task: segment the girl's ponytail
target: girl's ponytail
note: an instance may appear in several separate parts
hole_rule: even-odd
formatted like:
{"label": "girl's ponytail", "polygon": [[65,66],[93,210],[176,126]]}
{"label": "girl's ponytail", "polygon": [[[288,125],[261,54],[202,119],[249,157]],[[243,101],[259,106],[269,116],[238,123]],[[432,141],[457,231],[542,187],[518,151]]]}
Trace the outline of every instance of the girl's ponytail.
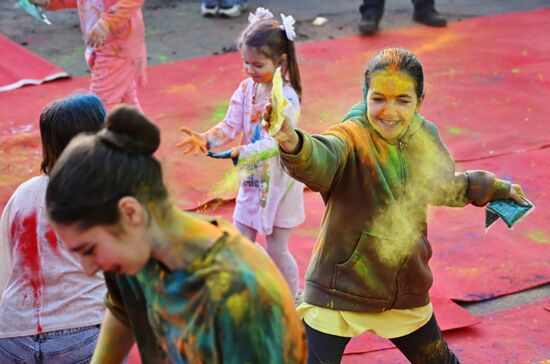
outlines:
{"label": "girl's ponytail", "polygon": [[294,41],[291,41],[287,39],[288,43],[288,50],[287,54],[288,60],[287,58],[288,72],[289,80],[293,88],[296,92],[300,99],[301,102],[302,98],[302,87],[301,80],[297,58]]}

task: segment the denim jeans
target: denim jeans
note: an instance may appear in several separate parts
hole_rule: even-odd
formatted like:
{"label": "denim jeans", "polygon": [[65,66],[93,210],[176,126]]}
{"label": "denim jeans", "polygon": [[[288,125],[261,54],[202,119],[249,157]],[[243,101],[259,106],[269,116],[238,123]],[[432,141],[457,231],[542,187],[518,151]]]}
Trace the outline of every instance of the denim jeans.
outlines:
{"label": "denim jeans", "polygon": [[99,325],[56,331],[35,335],[11,338],[6,338],[0,339],[0,363],[5,364],[28,364],[32,363],[37,364],[78,364],[89,363],[92,357],[97,342],[99,331]]}
{"label": "denim jeans", "polygon": [[203,4],[207,6],[217,5],[224,6],[231,6],[243,3],[246,1],[244,0],[203,0]]}

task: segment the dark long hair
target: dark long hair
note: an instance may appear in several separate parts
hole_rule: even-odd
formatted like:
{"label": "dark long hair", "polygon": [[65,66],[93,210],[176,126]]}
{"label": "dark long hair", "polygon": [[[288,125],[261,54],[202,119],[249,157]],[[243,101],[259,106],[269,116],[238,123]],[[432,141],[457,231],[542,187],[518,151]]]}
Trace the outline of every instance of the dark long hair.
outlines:
{"label": "dark long hair", "polygon": [[[271,19],[263,19],[250,24],[243,32],[239,38],[237,44],[239,50],[244,46],[251,48],[270,59],[277,65],[282,54],[287,54],[288,74],[288,80],[298,95],[301,101],[302,93],[302,87],[296,52],[294,42],[289,40],[286,35],[285,31],[281,28],[281,24],[275,20]],[[286,78],[287,74],[282,76]]]}
{"label": "dark long hair", "polygon": [[96,96],[92,94],[76,94],[65,98],[57,100],[46,106],[43,110],[40,116],[40,130],[42,145],[42,153],[43,159],[41,163],[41,171],[45,174],[49,174],[53,168],[60,155],[73,137],[82,132],[88,132],[93,133],[99,131],[103,126],[106,113],[105,109],[100,99]]}
{"label": "dark long hair", "polygon": [[149,202],[158,203],[166,201],[168,196],[166,188],[163,182],[160,163],[153,155],[160,143],[160,130],[135,109],[128,106],[120,106],[112,111],[107,117],[105,129],[93,136],[80,136],[74,139],[64,151],[50,174],[50,180],[46,194],[47,211],[51,220],[60,224],[78,223],[80,228],[84,229],[98,225],[110,225],[115,224],[119,221],[118,202],[124,196],[136,197],[146,208]]}

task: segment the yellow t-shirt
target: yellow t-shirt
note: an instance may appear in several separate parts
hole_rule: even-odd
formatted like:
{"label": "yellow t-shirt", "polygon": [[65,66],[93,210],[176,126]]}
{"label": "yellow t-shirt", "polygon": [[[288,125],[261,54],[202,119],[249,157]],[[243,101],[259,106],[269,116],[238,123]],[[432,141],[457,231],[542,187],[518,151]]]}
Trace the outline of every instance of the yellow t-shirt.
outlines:
{"label": "yellow t-shirt", "polygon": [[366,331],[370,331],[379,336],[390,339],[407,335],[415,331],[425,325],[429,320],[433,313],[433,308],[431,303],[424,306],[410,309],[393,309],[379,313],[357,312],[349,311],[335,310],[316,306],[303,302],[297,309],[298,313],[309,326],[318,331],[329,334],[342,337],[354,337],[360,335]]}

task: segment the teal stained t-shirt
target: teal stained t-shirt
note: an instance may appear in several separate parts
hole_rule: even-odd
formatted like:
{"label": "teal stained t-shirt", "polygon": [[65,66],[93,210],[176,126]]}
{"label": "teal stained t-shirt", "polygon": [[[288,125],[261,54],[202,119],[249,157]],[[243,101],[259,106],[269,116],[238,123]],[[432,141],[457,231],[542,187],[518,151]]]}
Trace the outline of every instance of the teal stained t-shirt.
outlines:
{"label": "teal stained t-shirt", "polygon": [[186,270],[170,271],[159,262],[153,259],[136,276],[143,290],[147,303],[149,320],[157,338],[172,363],[233,363],[237,364],[252,363],[306,363],[307,350],[303,325],[296,312],[292,296],[284,279],[275,265],[266,254],[242,237],[227,232],[210,249],[197,259]]}

